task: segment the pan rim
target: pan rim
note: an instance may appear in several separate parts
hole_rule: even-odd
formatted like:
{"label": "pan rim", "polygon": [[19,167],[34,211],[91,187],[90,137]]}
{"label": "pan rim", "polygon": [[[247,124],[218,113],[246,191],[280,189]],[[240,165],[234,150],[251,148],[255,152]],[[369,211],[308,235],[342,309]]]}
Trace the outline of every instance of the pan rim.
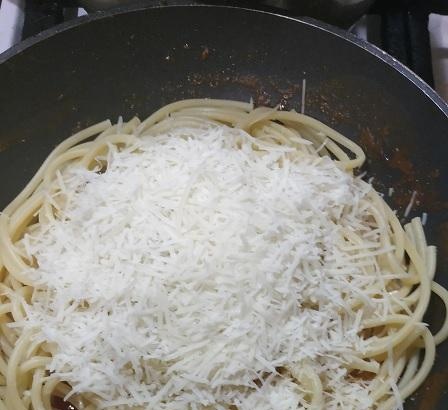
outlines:
{"label": "pan rim", "polygon": [[448,103],[444,101],[440,95],[420,77],[406,66],[391,55],[372,44],[357,37],[353,34],[342,29],[309,17],[292,17],[268,11],[251,9],[246,7],[219,5],[193,4],[178,5],[153,5],[151,6],[139,4],[120,7],[105,11],[97,11],[60,24],[45,30],[13,46],[0,54],[0,64],[6,63],[11,59],[31,47],[60,33],[91,22],[124,14],[151,9],[188,8],[194,7],[206,9],[231,9],[253,13],[265,14],[299,23],[335,36],[356,46],[380,60],[402,75],[415,86],[448,118]]}

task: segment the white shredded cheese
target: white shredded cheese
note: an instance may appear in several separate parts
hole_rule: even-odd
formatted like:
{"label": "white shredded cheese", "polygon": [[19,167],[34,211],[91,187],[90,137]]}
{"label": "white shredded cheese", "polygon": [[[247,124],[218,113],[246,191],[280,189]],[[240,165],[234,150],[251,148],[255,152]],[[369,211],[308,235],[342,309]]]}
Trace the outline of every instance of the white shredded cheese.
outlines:
{"label": "white shredded cheese", "polygon": [[415,202],[416,196],[417,196],[417,192],[415,191],[413,191],[409,202],[406,208],[405,209],[404,216],[405,218],[409,216],[410,213]]}
{"label": "white shredded cheese", "polygon": [[[368,409],[372,404],[368,394],[368,382],[354,382],[346,370],[355,353],[367,350],[369,342],[359,335],[362,310],[353,311],[349,301],[359,299],[388,306],[389,301],[372,297],[380,274],[375,256],[394,249],[382,249],[378,231],[372,231],[365,197],[371,186],[339,169],[328,157],[317,158],[308,154],[294,155],[276,145],[263,144],[263,152],[254,149],[253,139],[241,130],[212,125],[204,130],[181,128],[164,134],[142,138],[137,144],[120,151],[112,146],[104,174],[73,167],[63,170],[57,179],[62,191],[54,200],[64,204],[56,220],[38,226],[23,238],[27,254],[35,257],[39,267],[32,272],[39,284],[27,309],[26,327],[36,328],[38,338],[54,345],[52,361],[48,368],[52,376],[69,382],[74,392],[88,392],[97,395],[102,408],[127,409],[137,406],[153,409],[227,409],[229,405],[248,410],[291,410],[305,407],[307,392],[287,372],[280,376],[279,369],[307,366],[319,376],[324,388],[325,409]],[[355,246],[344,239],[344,230],[355,232],[365,243]]]}
{"label": "white shredded cheese", "polygon": [[305,113],[306,95],[306,78],[303,78],[302,82],[301,99],[301,113],[303,114]]}

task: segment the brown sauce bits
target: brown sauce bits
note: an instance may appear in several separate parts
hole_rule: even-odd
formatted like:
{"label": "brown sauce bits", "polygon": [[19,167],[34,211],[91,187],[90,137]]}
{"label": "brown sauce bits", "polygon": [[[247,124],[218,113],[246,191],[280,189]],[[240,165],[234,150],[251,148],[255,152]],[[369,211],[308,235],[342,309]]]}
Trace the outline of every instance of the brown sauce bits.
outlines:
{"label": "brown sauce bits", "polygon": [[53,409],[56,410],[79,410],[72,404],[68,401],[64,401],[64,399],[60,397],[56,396],[52,396],[51,403]]}

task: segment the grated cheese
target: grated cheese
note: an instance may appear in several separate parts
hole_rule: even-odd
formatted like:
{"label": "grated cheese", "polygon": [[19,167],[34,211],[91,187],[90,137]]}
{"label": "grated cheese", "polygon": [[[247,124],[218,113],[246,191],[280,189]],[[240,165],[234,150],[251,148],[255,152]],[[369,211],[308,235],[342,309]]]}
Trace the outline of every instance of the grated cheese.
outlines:
{"label": "grated cheese", "polygon": [[[126,409],[136,406],[153,409],[225,409],[234,404],[238,409],[279,410],[307,408],[306,390],[290,376],[280,375],[277,369],[310,368],[322,381],[326,409],[367,409],[372,405],[367,382],[355,382],[348,377],[347,364],[355,361],[355,352],[365,352],[370,342],[359,337],[363,310],[353,311],[349,301],[360,298],[386,305],[390,302],[373,298],[379,273],[376,256],[393,250],[380,247],[379,234],[371,229],[365,197],[371,186],[339,169],[328,157],[317,158],[308,154],[295,155],[264,142],[262,154],[254,148],[252,137],[240,130],[212,125],[204,129],[178,128],[164,134],[149,136],[120,151],[111,145],[107,169],[101,174],[74,166],[61,171],[57,179],[61,192],[52,200],[61,204],[57,219],[37,226],[22,239],[23,251],[39,265],[31,273],[38,283],[31,305],[24,305],[28,316],[23,326],[36,329],[37,338],[53,345],[53,358],[48,368],[52,376],[69,382],[75,392],[88,392],[97,395],[101,408]],[[364,242],[355,246],[343,239],[345,230],[355,231]]]}
{"label": "grated cheese", "polygon": [[412,209],[415,202],[416,196],[417,196],[417,192],[415,191],[413,191],[409,202],[406,208],[405,209],[404,216],[406,219],[409,215]]}
{"label": "grated cheese", "polygon": [[301,102],[301,113],[303,114],[305,113],[306,95],[306,78],[303,78],[302,81]]}

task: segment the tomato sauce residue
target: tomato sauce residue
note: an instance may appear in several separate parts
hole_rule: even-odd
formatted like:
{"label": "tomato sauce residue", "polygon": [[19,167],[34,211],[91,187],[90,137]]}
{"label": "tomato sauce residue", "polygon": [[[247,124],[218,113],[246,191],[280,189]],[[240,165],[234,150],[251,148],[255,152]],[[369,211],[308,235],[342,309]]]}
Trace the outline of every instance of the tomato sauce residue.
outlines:
{"label": "tomato sauce residue", "polygon": [[362,148],[366,151],[369,158],[373,158],[378,159],[387,158],[384,152],[384,145],[385,145],[383,140],[373,135],[369,128],[363,128],[360,133],[360,137],[359,141]]}
{"label": "tomato sauce residue", "polygon": [[202,60],[200,61],[204,61],[208,59],[210,54],[210,51],[208,47],[204,47],[201,53],[200,59]]}
{"label": "tomato sauce residue", "polygon": [[[413,190],[417,193],[415,199],[415,207],[419,207],[426,212],[436,212],[448,209],[448,203],[441,200],[441,196],[439,191],[434,189],[434,182],[440,175],[440,170],[436,168],[428,170],[428,167],[421,167],[415,166],[411,160],[411,152],[409,152],[409,146],[405,145],[398,147],[391,145],[388,139],[390,132],[387,126],[373,133],[369,128],[360,129],[359,143],[366,153],[368,161],[374,160],[377,164],[379,160],[392,173],[397,173],[391,185],[395,192],[390,200],[391,205],[404,209],[409,203]],[[378,187],[378,181],[374,180],[374,184],[380,192],[386,192],[389,186],[385,186],[380,183]]]}
{"label": "tomato sauce residue", "polygon": [[350,371],[349,376],[350,379],[354,381],[360,381],[358,380],[367,381],[372,381],[375,376],[375,374],[371,372],[358,370],[357,369],[355,370]]}
{"label": "tomato sauce residue", "polygon": [[399,170],[404,174],[407,176],[412,176],[414,172],[414,168],[412,163],[410,161],[407,156],[402,153],[398,148],[396,148],[390,157],[390,166]]}
{"label": "tomato sauce residue", "polygon": [[77,408],[67,401],[65,401],[61,398],[56,396],[52,396],[51,404],[54,410],[78,410]]}
{"label": "tomato sauce residue", "polygon": [[14,145],[21,143],[25,143],[26,141],[26,139],[21,139],[19,140],[14,140],[0,141],[0,153],[7,150],[8,149]]}

